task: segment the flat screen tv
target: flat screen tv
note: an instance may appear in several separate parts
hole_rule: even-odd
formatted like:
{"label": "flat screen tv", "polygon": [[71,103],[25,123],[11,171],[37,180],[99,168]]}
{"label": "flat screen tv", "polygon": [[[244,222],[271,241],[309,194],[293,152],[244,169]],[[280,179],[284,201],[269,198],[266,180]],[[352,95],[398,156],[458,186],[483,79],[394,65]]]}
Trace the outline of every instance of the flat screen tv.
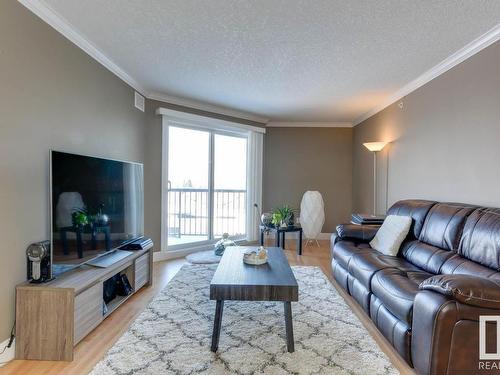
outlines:
{"label": "flat screen tv", "polygon": [[143,236],[143,164],[119,161],[55,151],[51,151],[50,160],[50,193],[52,270],[53,277],[114,250],[125,243]]}

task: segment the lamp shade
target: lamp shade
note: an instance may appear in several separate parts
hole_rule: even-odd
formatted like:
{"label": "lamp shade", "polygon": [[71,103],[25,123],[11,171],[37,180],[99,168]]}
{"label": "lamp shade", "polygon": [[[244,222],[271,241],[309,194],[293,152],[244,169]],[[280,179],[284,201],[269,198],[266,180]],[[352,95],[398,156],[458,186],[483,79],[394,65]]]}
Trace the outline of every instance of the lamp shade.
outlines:
{"label": "lamp shade", "polygon": [[387,142],[366,142],[368,143],[363,143],[363,144],[369,151],[376,152],[380,151],[386,146]]}

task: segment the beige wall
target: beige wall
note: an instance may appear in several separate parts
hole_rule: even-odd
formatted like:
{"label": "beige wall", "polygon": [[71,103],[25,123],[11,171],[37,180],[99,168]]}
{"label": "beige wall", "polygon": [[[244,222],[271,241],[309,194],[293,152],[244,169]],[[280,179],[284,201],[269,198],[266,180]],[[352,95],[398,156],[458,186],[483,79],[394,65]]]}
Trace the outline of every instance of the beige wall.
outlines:
{"label": "beige wall", "polygon": [[409,95],[402,100],[404,106],[401,110],[396,103],[360,124],[354,128],[353,171],[353,208],[357,211],[369,211],[372,206],[372,155],[362,146],[362,142],[383,140],[392,142],[391,147],[381,155],[381,162],[378,171],[380,185],[378,201],[385,207],[385,160],[389,154],[388,199],[389,205],[402,198],[421,198],[488,205],[500,207],[500,168],[500,42],[497,42]]}
{"label": "beige wall", "polygon": [[0,342],[7,339],[14,320],[14,286],[26,278],[25,249],[30,242],[49,239],[48,202],[48,164],[49,148],[141,162],[144,162],[144,114],[133,107],[133,90],[14,0],[2,0],[0,6],[0,229],[2,238],[0,252]]}
{"label": "beige wall", "polygon": [[322,232],[330,233],[334,231],[336,225],[347,220],[351,212],[352,190],[352,128],[290,128],[269,127],[265,136],[263,190],[263,209],[268,212],[279,205],[287,204],[295,208],[300,208],[300,203],[304,192],[308,190],[319,190],[324,198],[326,219]]}

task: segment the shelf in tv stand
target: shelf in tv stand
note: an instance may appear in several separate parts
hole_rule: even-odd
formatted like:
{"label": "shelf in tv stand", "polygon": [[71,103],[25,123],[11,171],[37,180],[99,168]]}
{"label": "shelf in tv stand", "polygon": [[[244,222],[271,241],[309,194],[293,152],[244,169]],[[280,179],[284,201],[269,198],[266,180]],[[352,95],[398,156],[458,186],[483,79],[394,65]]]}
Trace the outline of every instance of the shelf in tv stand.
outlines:
{"label": "shelf in tv stand", "polygon": [[[16,358],[20,359],[72,361],[73,357],[73,347],[114,311],[123,304],[135,293],[145,286],[151,285],[153,278],[153,250],[152,246],[146,249],[134,251],[131,255],[106,268],[98,268],[87,266],[83,266],[63,274],[58,278],[43,284],[22,283],[16,287]],[[117,273],[126,273],[133,291],[129,296],[118,296],[108,303],[108,312],[103,315],[103,283]]]}
{"label": "shelf in tv stand", "polygon": [[125,302],[135,293],[131,293],[130,295],[122,296],[118,296],[116,297],[107,304],[108,311],[104,314],[103,315],[104,320],[106,318]]}

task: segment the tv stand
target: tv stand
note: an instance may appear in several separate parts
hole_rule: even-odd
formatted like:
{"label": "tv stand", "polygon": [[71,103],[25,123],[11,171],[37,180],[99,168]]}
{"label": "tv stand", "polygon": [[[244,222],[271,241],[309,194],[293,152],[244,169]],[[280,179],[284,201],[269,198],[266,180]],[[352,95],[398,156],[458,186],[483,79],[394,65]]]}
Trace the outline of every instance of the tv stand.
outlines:
{"label": "tv stand", "polygon": [[[73,361],[73,348],[79,342],[115,310],[124,303],[136,292],[143,287],[152,285],[153,276],[153,244],[145,249],[135,251],[105,268],[99,268],[83,265],[65,273],[53,280],[42,284],[31,284],[27,282],[21,284],[16,287],[16,359]],[[107,304],[107,312],[103,308],[103,283],[118,273],[126,274],[132,288],[132,293],[126,296],[118,296]]]}
{"label": "tv stand", "polygon": [[131,251],[126,251],[117,249],[102,255],[85,263],[95,267],[106,268],[111,266],[117,262],[127,257],[134,253]]}

